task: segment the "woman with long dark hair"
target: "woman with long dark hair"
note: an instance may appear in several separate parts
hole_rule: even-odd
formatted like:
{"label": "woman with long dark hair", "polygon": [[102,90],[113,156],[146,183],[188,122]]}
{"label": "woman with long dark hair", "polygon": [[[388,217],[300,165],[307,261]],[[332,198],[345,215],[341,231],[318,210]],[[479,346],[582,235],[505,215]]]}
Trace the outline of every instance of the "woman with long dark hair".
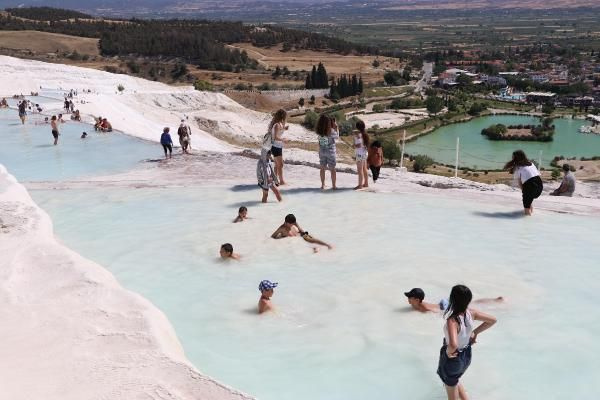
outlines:
{"label": "woman with long dark hair", "polygon": [[368,171],[367,167],[368,149],[370,142],[369,136],[366,131],[366,127],[363,121],[359,120],[355,125],[357,131],[354,137],[355,158],[356,158],[358,177],[358,184],[355,190],[364,188],[368,188]]}
{"label": "woman with long dark hair", "polygon": [[533,209],[532,203],[534,199],[538,198],[541,194],[543,190],[543,183],[537,168],[527,157],[525,153],[521,150],[518,150],[512,153],[512,159],[503,167],[514,175],[522,191],[522,197],[525,215],[532,215]]}
{"label": "woman with long dark hair", "polygon": [[[475,344],[480,333],[488,329],[496,323],[496,318],[492,316],[470,308],[469,305],[472,299],[472,294],[469,288],[463,285],[456,285],[451,290],[448,307],[444,314],[446,321],[444,328],[444,341],[440,351],[438,368],[437,372],[445,386],[448,400],[468,400],[465,388],[458,381],[471,364],[471,346]],[[479,326],[474,327],[474,321],[483,321]]]}
{"label": "woman with long dark hair", "polygon": [[273,116],[268,128],[268,131],[271,135],[272,141],[272,145],[270,149],[275,161],[275,173],[279,181],[279,185],[286,185],[283,176],[283,160],[282,155],[284,142],[283,135],[288,128],[286,124],[287,116],[287,112],[283,109],[278,109]]}
{"label": "woman with long dark hair", "polygon": [[322,114],[319,118],[316,127],[316,132],[318,136],[319,146],[320,173],[321,185],[321,189],[325,189],[325,173],[326,169],[330,169],[332,184],[332,189],[337,189],[336,184],[336,147],[335,140],[339,137],[337,124],[335,118]]}

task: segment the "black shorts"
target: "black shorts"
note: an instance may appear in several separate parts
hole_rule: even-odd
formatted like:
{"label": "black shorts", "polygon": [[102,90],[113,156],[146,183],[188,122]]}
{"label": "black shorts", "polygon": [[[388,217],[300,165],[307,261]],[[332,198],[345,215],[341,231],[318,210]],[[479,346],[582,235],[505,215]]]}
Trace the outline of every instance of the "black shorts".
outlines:
{"label": "black shorts", "polygon": [[523,205],[526,209],[530,208],[534,199],[538,198],[541,194],[543,190],[543,183],[540,176],[535,176],[526,181],[523,185],[522,190],[522,195]]}
{"label": "black shorts", "polygon": [[272,146],[271,148],[271,152],[273,157],[282,157],[282,151],[283,149],[279,147]]}
{"label": "black shorts", "polygon": [[170,144],[162,144],[162,146],[166,155],[167,151],[171,153],[172,153],[172,145]]}
{"label": "black shorts", "polygon": [[52,130],[52,134],[55,139],[57,139],[59,135],[59,132],[56,130]]}
{"label": "black shorts", "polygon": [[472,353],[470,345],[458,352],[457,356],[453,358],[448,358],[446,351],[447,346],[443,345],[440,350],[439,363],[437,373],[445,385],[452,387],[457,385],[461,377],[468,368],[471,362]]}

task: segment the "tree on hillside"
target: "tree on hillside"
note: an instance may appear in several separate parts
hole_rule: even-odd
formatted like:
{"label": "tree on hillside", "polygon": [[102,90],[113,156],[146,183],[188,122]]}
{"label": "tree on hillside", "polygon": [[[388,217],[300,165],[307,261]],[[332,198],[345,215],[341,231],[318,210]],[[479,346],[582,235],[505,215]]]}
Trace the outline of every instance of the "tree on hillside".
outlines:
{"label": "tree on hillside", "polygon": [[312,75],[308,74],[306,76],[305,84],[305,88],[308,89],[313,89],[312,81],[311,76]]}
{"label": "tree on hillside", "polygon": [[444,100],[441,98],[437,96],[429,96],[425,102],[428,113],[436,115],[437,114],[443,109],[444,105]]}
{"label": "tree on hillside", "polygon": [[392,86],[396,86],[405,84],[407,82],[402,78],[402,74],[398,71],[394,70],[396,71],[389,71],[384,74],[384,79],[385,83]]}
{"label": "tree on hillside", "polygon": [[317,75],[318,87],[321,88],[327,88],[329,83],[329,81],[326,70],[323,64],[321,62],[318,64],[317,71]]}

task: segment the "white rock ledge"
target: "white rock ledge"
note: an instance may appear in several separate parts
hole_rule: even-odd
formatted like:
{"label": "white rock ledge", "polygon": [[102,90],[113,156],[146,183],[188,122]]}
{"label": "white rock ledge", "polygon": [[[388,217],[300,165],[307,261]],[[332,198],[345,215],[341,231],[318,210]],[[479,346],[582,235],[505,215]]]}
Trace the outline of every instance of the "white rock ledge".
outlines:
{"label": "white rock ledge", "polygon": [[54,236],[52,223],[48,215],[35,205],[26,190],[0,164],[0,319],[3,325],[0,334],[0,399],[84,400],[89,399],[176,399],[235,400],[253,398],[227,387],[200,373],[187,361],[172,327],[164,314],[144,298],[123,288],[109,272],[58,243]]}

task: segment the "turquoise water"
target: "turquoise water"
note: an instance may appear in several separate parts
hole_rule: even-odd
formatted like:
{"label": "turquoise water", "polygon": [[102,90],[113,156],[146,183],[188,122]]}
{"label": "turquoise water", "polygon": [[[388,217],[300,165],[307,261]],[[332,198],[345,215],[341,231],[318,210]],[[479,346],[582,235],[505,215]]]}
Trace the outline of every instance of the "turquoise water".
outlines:
{"label": "turquoise water", "polygon": [[556,130],[553,142],[493,141],[487,139],[481,134],[481,130],[493,124],[501,123],[506,125],[531,124],[539,124],[539,118],[520,116],[508,116],[488,116],[474,119],[468,122],[441,127],[432,133],[407,144],[406,151],[411,155],[426,154],[441,163],[455,165],[456,138],[460,136],[460,166],[465,167],[484,169],[500,169],[511,157],[512,152],[517,149],[523,149],[530,158],[538,160],[540,149],[542,153],[542,165],[548,167],[554,157],[562,155],[566,157],[583,157],[600,156],[600,136],[578,133],[579,126],[590,124],[586,121],[566,119],[554,119]]}
{"label": "turquoise water", "polygon": [[[54,146],[50,125],[43,122],[44,116],[37,114],[28,116],[26,124],[22,125],[16,110],[3,108],[0,112],[0,162],[21,181],[29,181],[64,180],[124,171],[149,158],[161,158],[163,149],[158,145],[116,132],[105,134],[96,133],[92,126],[75,122],[69,120],[60,126],[61,134],[58,145]],[[85,139],[79,138],[84,130],[90,135]]]}
{"label": "turquoise water", "polygon": [[[520,201],[516,198],[514,208],[422,195],[377,194],[345,192],[323,194],[310,190],[285,195],[284,203],[256,204],[260,194],[251,184],[231,190],[225,187],[195,187],[172,189],[117,189],[31,191],[34,200],[52,216],[58,237],[68,246],[112,271],[124,286],[144,295],[165,312],[174,326],[189,359],[203,371],[225,383],[265,400],[445,399],[444,389],[435,373],[442,334],[442,318],[409,311],[403,292],[413,287],[423,287],[430,302],[445,297],[454,283],[465,283],[473,289],[476,298],[504,295],[508,301],[480,308],[499,317],[496,327],[480,335],[471,366],[463,380],[473,399],[518,400],[570,398],[589,399],[598,397],[594,382],[600,374],[597,358],[600,351],[598,312],[600,271],[595,261],[600,259],[600,232],[597,219],[540,212],[532,218],[522,218]],[[288,212],[294,212],[303,228],[336,247],[315,254],[299,237],[277,241],[268,238]],[[280,312],[259,317],[255,312],[259,294],[257,286],[262,278],[280,282],[273,299]],[[217,259],[219,245],[230,241],[243,260],[225,263]],[[249,206],[251,220],[239,225],[230,223],[242,203]]]}

